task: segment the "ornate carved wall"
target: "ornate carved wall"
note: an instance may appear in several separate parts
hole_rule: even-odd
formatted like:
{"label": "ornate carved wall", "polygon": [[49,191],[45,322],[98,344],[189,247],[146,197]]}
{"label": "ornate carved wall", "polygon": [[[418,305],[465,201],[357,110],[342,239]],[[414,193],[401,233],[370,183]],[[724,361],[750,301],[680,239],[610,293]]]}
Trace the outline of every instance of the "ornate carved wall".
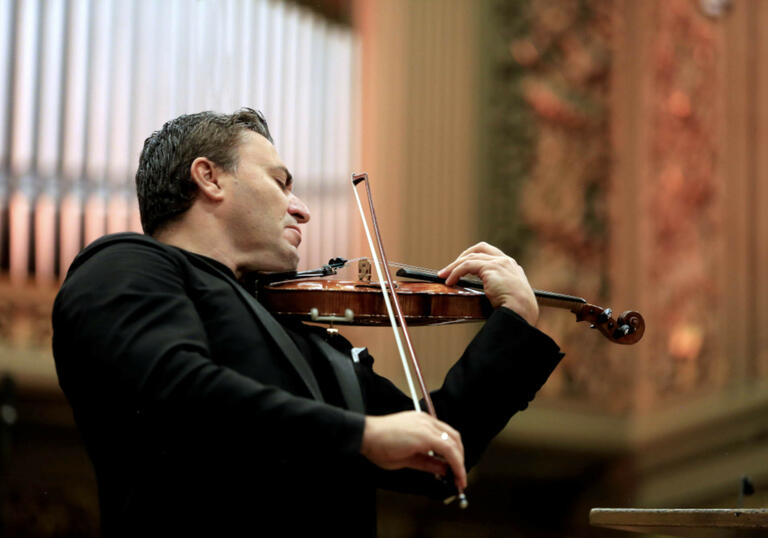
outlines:
{"label": "ornate carved wall", "polygon": [[[649,230],[647,280],[651,283],[653,317],[660,326],[659,336],[650,341],[651,355],[656,359],[648,362],[644,381],[651,384],[649,398],[660,399],[722,386],[727,380],[728,372],[722,365],[724,357],[719,354],[716,312],[722,312],[717,280],[718,264],[723,263],[718,247],[727,222],[722,222],[722,192],[716,166],[720,154],[719,85],[723,45],[717,22],[704,16],[694,3],[680,0],[657,6],[653,15],[656,22],[651,59],[650,122],[649,173],[645,188],[647,195],[641,210],[647,217],[644,221]],[[643,407],[651,402],[637,402]]]}
{"label": "ornate carved wall", "polygon": [[[490,46],[493,52],[489,86],[490,102],[486,110],[488,142],[485,148],[488,170],[482,182],[483,203],[491,209],[483,223],[486,233],[523,262],[534,287],[582,296],[601,306],[611,298],[611,278],[608,254],[612,237],[607,202],[611,178],[610,99],[612,3],[607,1],[567,2],[535,0],[526,2],[494,1],[489,20],[496,31]],[[632,376],[623,359],[613,355],[613,347],[574,323],[571,313],[543,311],[540,327],[555,336],[569,357],[543,391],[550,398],[576,400],[615,411],[624,411],[632,405]]]}
{"label": "ornate carved wall", "polygon": [[[755,61],[762,48],[748,21],[758,19],[764,8],[744,1],[717,17],[708,16],[698,1],[638,2],[532,0],[524,2],[498,0],[491,3],[487,103],[484,114],[487,136],[483,149],[487,167],[481,190],[484,234],[522,260],[535,287],[580,295],[595,303],[642,311],[649,327],[643,342],[631,350],[618,349],[573,323],[571,314],[545,311],[540,326],[558,337],[569,357],[544,390],[545,397],[621,414],[661,408],[682,399],[712,393],[752,372],[759,375],[764,355],[753,319],[766,319],[766,306],[750,296],[746,282],[756,277],[755,266],[761,263],[760,214],[749,195],[762,192],[757,148],[748,136],[761,132],[754,114],[761,110]],[[752,116],[743,109],[747,101],[755,105]],[[735,145],[733,135],[748,148]],[[726,81],[736,77],[736,88]]]}
{"label": "ornate carved wall", "polygon": [[768,18],[768,4],[740,1],[714,16],[704,10],[713,3],[684,0],[641,2],[631,0],[568,2],[533,0],[528,2],[494,1],[489,22],[497,31],[489,73],[491,104],[486,113],[489,200],[500,200],[483,224],[523,260],[534,285],[582,295],[597,303],[642,311],[647,321],[646,337],[639,345],[621,350],[576,327],[569,316],[546,312],[541,325],[566,347],[567,359],[531,412],[516,422],[509,439],[523,444],[533,436],[545,444],[596,448],[601,442],[631,456],[623,464],[634,485],[625,493],[638,504],[660,505],[728,502],[741,473],[752,475],[764,488],[768,476],[759,461],[768,453],[761,417],[768,406],[768,382],[766,378],[768,287],[761,277],[768,268],[768,217],[762,208],[768,200],[768,161],[764,149],[768,134],[768,78],[763,67],[768,56],[768,41],[758,30]]}

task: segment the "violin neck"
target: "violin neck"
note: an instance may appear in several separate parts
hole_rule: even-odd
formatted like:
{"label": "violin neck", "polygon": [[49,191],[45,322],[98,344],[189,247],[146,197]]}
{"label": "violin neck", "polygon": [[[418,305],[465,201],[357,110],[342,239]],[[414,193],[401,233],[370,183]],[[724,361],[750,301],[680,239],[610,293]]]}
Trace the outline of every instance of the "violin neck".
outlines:
{"label": "violin neck", "polygon": [[537,290],[533,289],[538,303],[542,306],[567,309],[567,310],[571,310],[587,303],[587,302],[584,298],[546,291]]}
{"label": "violin neck", "polygon": [[[572,309],[575,305],[586,304],[587,302],[584,298],[553,292],[533,289],[539,305],[559,308]],[[438,277],[436,273],[429,272],[410,268],[400,268],[395,275],[429,282],[444,283],[445,279]],[[457,286],[478,289],[483,289],[483,282],[478,278],[469,279],[463,278],[457,282]]]}
{"label": "violin neck", "polygon": [[[429,282],[440,283],[444,283],[445,279],[438,277],[436,273],[404,267],[399,269],[395,274],[399,276]],[[483,289],[483,282],[479,279],[465,279],[463,278],[458,281],[457,286],[476,289]]]}

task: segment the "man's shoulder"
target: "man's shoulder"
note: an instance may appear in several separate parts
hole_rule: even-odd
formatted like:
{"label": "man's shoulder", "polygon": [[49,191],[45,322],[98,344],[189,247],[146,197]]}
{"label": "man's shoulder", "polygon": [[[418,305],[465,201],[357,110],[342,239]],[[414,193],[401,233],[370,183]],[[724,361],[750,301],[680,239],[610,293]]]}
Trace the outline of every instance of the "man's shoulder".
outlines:
{"label": "man's shoulder", "polygon": [[71,287],[75,283],[91,287],[94,283],[101,282],[105,279],[112,281],[116,280],[146,282],[151,281],[196,281],[209,275],[219,280],[234,277],[226,268],[215,260],[157,240],[149,236],[131,232],[124,232],[103,236],[85,247],[75,258],[69,268],[61,289]]}
{"label": "man's shoulder", "polygon": [[175,249],[149,236],[132,232],[123,232],[103,236],[94,241],[87,246],[75,257],[67,273],[67,279],[85,265],[102,264],[112,264],[129,260],[136,261],[151,256],[155,257],[174,258],[178,260],[184,260]]}
{"label": "man's shoulder", "polygon": [[114,250],[149,249],[153,250],[172,251],[171,247],[155,239],[150,236],[134,232],[121,232],[102,236],[85,247],[78,255],[76,259],[88,258],[99,252],[109,249]]}

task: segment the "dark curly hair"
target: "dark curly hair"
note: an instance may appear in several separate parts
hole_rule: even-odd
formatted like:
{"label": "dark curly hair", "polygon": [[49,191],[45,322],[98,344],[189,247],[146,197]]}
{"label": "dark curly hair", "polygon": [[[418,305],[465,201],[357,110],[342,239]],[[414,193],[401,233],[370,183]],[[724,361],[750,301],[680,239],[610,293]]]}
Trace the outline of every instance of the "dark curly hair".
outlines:
{"label": "dark curly hair", "polygon": [[180,116],[164,124],[162,128],[145,140],[135,179],[142,226],[146,235],[153,235],[165,225],[187,210],[192,204],[198,188],[190,176],[190,166],[197,157],[206,157],[227,172],[234,172],[239,160],[239,145],[246,130],[254,131],[272,141],[266,120],[260,112],[249,108],[244,108],[232,114],[228,115],[208,111]]}

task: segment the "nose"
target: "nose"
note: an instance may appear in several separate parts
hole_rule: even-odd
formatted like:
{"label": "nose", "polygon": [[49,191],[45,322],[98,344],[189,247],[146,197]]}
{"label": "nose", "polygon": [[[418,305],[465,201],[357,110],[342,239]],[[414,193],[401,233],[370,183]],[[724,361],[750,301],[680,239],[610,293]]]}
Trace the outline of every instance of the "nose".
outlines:
{"label": "nose", "polygon": [[308,206],[298,197],[293,193],[289,202],[288,213],[294,217],[298,223],[307,223],[310,219],[310,212]]}

